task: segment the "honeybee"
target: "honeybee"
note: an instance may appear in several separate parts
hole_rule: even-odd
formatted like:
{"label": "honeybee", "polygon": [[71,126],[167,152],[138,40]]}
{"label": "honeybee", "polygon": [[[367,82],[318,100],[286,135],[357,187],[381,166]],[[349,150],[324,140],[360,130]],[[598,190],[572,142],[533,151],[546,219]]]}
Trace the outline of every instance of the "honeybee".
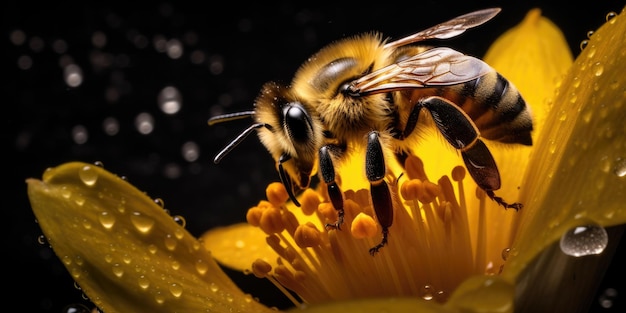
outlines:
{"label": "honeybee", "polygon": [[[418,130],[433,124],[451,146],[459,151],[470,175],[480,188],[494,201],[506,208],[521,209],[521,203],[509,203],[493,193],[501,187],[499,171],[494,159],[481,138],[512,144],[532,145],[531,132],[533,128],[531,113],[522,96],[513,85],[482,60],[445,47],[433,47],[413,44],[428,39],[444,39],[456,36],[491,19],[499,12],[500,8],[490,8],[469,13],[395,41],[384,40],[380,33],[367,33],[335,42],[323,48],[307,60],[297,71],[290,85],[286,86],[273,82],[266,82],[257,98],[253,110],[216,116],[209,119],[209,125],[237,119],[251,117],[254,122],[215,156],[214,163],[218,162],[254,130],[275,160],[279,176],[294,204],[299,205],[296,194],[309,186],[312,177],[317,174],[326,186],[330,200],[338,214],[337,222],[325,225],[329,229],[340,229],[343,222],[343,196],[335,172],[336,165],[356,146],[365,147],[365,175],[369,181],[372,204],[382,231],[382,241],[368,251],[373,255],[387,243],[388,232],[393,220],[392,196],[385,178],[387,173],[386,155],[394,155],[400,160],[410,147],[419,146]],[[433,123],[428,123],[423,119],[430,119]]]}

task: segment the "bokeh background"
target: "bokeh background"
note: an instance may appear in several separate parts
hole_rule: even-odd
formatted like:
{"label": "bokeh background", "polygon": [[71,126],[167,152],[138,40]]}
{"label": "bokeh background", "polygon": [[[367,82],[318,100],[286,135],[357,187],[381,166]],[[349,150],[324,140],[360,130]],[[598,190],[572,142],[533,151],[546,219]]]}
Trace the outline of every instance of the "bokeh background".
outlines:
{"label": "bokeh background", "polygon": [[[206,119],[218,113],[249,110],[262,84],[268,80],[288,81],[301,62],[327,43],[357,33],[378,30],[395,39],[476,9],[499,5],[504,10],[490,22],[446,43],[460,51],[477,56],[483,55],[492,41],[503,31],[518,23],[531,8],[540,7],[545,15],[562,28],[575,56],[588,32],[600,26],[610,11],[620,12],[624,4],[620,1],[597,1],[577,4],[571,1],[528,1],[510,5],[508,1],[456,1],[438,0],[400,3],[352,1],[345,4],[294,4],[288,1],[247,6],[242,2],[225,3],[160,1],[144,4],[105,2],[101,4],[4,1],[2,13],[3,76],[2,89],[5,111],[0,122],[4,161],[2,198],[6,200],[3,233],[5,284],[10,289],[8,300],[27,312],[65,312],[66,305],[81,304],[91,307],[50,248],[38,242],[41,232],[30,209],[24,180],[29,177],[40,177],[45,169],[67,161],[102,162],[105,168],[126,178],[153,198],[162,198],[169,212],[186,218],[186,228],[195,236],[212,227],[243,221],[247,209],[264,197],[265,184],[278,179],[272,160],[255,136],[245,141],[217,165],[212,162],[214,155],[247,125],[245,120],[208,128]],[[622,242],[589,312],[617,312],[625,307],[626,293],[622,268],[626,261]],[[290,304],[257,278],[230,273],[243,287],[266,303],[282,308]],[[613,301],[610,309],[602,306],[603,300]]]}

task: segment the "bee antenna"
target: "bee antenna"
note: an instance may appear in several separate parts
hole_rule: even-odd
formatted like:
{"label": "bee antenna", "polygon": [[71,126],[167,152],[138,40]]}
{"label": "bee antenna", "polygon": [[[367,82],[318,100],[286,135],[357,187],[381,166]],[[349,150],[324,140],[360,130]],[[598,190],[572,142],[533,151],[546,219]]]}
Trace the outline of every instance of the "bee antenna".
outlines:
{"label": "bee antenna", "polygon": [[242,111],[244,112],[239,112],[220,115],[212,117],[208,120],[208,125],[211,126],[218,123],[224,122],[241,119],[248,117],[253,116],[255,112],[253,111]]}
{"label": "bee antenna", "polygon": [[217,164],[221,161],[221,159],[233,149],[241,142],[254,130],[258,129],[258,128],[266,126],[266,124],[262,123],[255,123],[247,128],[242,132],[233,140],[216,155],[214,159],[214,163]]}

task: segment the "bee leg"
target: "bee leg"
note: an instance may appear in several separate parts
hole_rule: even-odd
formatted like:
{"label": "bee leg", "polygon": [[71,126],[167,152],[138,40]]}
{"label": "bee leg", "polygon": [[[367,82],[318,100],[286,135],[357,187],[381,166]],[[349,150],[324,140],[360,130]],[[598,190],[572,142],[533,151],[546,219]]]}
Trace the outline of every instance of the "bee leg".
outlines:
{"label": "bee leg", "polygon": [[506,209],[511,208],[516,210],[516,211],[522,208],[522,203],[508,203],[503,199],[495,195],[493,190],[496,190],[500,188],[500,178],[495,160],[486,146],[478,137],[475,143],[461,151],[463,159],[470,174],[477,183],[491,199]]}
{"label": "bee leg", "polygon": [[493,191],[500,188],[500,175],[495,161],[489,150],[480,138],[478,129],[469,116],[459,107],[444,98],[438,97],[430,97],[420,101],[415,108],[425,107],[429,111],[437,127],[446,140],[455,148],[460,150],[467,169],[473,179],[481,189],[483,189],[492,200],[506,208],[512,208],[518,210],[523,206],[519,203],[509,204],[501,198],[496,196]]}
{"label": "bee leg", "polygon": [[335,180],[335,174],[333,162],[332,160],[329,146],[325,145],[320,148],[319,153],[319,166],[321,175],[324,182],[326,182],[328,194],[333,205],[338,214],[338,220],[334,223],[328,223],[324,226],[328,229],[340,229],[342,222],[343,224],[344,216],[343,199],[341,190]]}
{"label": "bee leg", "polygon": [[291,156],[286,154],[282,154],[279,159],[278,164],[278,170],[281,181],[285,187],[289,196],[291,200],[297,207],[301,206],[296,197],[294,191],[294,185],[292,180],[288,173],[284,170],[283,164],[291,159]]}
{"label": "bee leg", "polygon": [[373,207],[378,221],[382,228],[382,239],[380,243],[370,249],[369,253],[374,256],[381,248],[387,244],[389,229],[393,221],[393,208],[391,194],[387,184],[384,180],[386,169],[383,150],[380,141],[378,132],[373,131],[368,134],[368,141],[366,151],[366,175],[370,183],[370,190]]}

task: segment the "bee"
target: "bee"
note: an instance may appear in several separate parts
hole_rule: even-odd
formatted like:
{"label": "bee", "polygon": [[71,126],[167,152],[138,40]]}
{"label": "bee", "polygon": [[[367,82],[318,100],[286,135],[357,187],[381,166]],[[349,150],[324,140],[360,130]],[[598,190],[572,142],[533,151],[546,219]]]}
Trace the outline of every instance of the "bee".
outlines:
{"label": "bee", "polygon": [[432,124],[451,146],[460,152],[470,176],[487,195],[501,206],[518,210],[523,206],[519,203],[509,203],[493,193],[501,187],[500,175],[495,161],[482,138],[509,144],[532,145],[531,134],[533,123],[530,110],[517,88],[482,60],[445,47],[414,44],[429,39],[445,39],[457,36],[470,28],[483,24],[499,13],[500,8],[489,8],[468,13],[395,41],[384,40],[380,33],[367,33],[335,42],[323,48],[300,66],[289,86],[270,81],[264,85],[255,102],[253,110],[216,116],[209,119],[209,125],[244,118],[252,118],[253,123],[216,155],[214,162],[219,163],[221,159],[251,133],[256,131],[260,140],[275,160],[278,174],[294,204],[300,206],[295,194],[308,187],[315,174],[324,183],[330,200],[338,214],[338,221],[326,225],[327,229],[340,229],[344,219],[343,196],[334,168],[356,147],[363,147],[365,152],[365,176],[369,182],[371,199],[377,220],[382,229],[382,241],[368,251],[374,256],[386,243],[393,218],[392,194],[386,181],[387,169],[386,163],[392,155],[400,161],[411,147],[419,147],[419,131]]}

